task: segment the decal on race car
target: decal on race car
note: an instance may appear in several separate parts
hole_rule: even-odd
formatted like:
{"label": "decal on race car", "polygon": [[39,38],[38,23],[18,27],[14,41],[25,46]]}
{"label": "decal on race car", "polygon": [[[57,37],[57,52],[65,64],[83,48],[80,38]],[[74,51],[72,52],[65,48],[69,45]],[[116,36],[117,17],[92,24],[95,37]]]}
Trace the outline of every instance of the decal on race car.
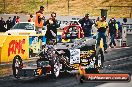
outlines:
{"label": "decal on race car", "polygon": [[70,64],[79,63],[80,63],[80,49],[73,49],[75,50],[70,50]]}

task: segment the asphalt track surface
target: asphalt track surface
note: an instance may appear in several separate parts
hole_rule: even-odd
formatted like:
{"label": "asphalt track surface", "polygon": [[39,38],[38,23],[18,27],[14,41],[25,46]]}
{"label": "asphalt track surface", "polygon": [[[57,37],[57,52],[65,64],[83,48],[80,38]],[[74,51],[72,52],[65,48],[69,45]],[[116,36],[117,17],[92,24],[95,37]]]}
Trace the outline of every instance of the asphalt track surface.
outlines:
{"label": "asphalt track surface", "polygon": [[[99,82],[86,82],[82,84],[79,84],[76,79],[74,75],[64,74],[66,75],[62,75],[64,76],[57,78],[59,79],[55,79],[44,77],[36,78],[29,80],[16,80],[16,79],[12,77],[14,76],[9,76],[1,78],[0,79],[0,87],[97,87],[95,86],[100,87],[116,87],[118,86],[114,85],[116,83],[111,84],[113,83]],[[132,35],[128,35],[127,37],[128,41],[128,44],[130,47],[125,48],[109,49],[107,54],[105,54],[105,59],[104,68],[100,70],[100,72],[105,73],[128,73],[132,74],[132,46],[131,48],[132,44]],[[125,87],[126,87],[132,87],[132,84],[129,83],[125,83]],[[107,86],[110,84],[112,86]],[[124,87],[123,85],[119,87]],[[119,82],[118,84],[120,84]],[[129,84],[129,86],[127,85]]]}

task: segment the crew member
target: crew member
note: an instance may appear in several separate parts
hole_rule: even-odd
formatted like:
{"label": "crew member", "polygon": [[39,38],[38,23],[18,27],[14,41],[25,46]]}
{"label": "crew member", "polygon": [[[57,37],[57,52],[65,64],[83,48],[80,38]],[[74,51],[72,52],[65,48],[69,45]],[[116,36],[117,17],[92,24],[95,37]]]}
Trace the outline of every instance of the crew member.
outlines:
{"label": "crew member", "polygon": [[98,30],[97,29],[98,33],[97,42],[97,47],[100,46],[100,41],[102,37],[103,40],[103,45],[105,54],[107,51],[107,45],[106,38],[107,32],[106,32],[108,29],[108,23],[106,21],[106,17],[104,16],[102,16],[100,21],[97,21],[96,24],[95,24]]}
{"label": "crew member", "polygon": [[44,22],[43,19],[44,21],[43,11],[44,13],[44,7],[42,6],[40,6],[40,10],[37,12],[36,13],[36,17],[35,21],[36,31],[37,34],[42,34],[42,30]]}
{"label": "crew member", "polygon": [[58,23],[56,19],[55,19],[56,17],[56,13],[52,12],[51,16],[52,17],[48,19],[44,24],[45,25],[47,25],[47,30],[45,35],[47,39],[48,40],[46,40],[48,44],[50,41],[53,41],[53,38],[56,42],[57,30],[57,28],[60,26],[56,23]]}
{"label": "crew member", "polygon": [[114,38],[118,36],[118,24],[117,24],[115,19],[113,18],[112,18],[110,23],[109,24],[109,32],[111,39],[111,41],[109,45],[112,49],[113,48],[112,43],[114,46],[115,48],[116,46],[116,44],[114,39],[116,39]]}
{"label": "crew member", "polygon": [[85,17],[79,20],[79,24],[80,23],[82,28],[84,32],[84,37],[88,37],[91,36],[91,31],[93,23],[94,22],[90,19],[89,18],[89,14],[85,14]]}

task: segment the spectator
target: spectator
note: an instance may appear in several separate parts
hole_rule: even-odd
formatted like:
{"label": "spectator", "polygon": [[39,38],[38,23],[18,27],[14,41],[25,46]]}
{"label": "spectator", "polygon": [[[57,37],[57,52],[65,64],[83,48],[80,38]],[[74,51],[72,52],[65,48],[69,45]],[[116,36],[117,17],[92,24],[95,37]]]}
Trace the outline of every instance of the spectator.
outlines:
{"label": "spectator", "polygon": [[92,35],[91,32],[92,27],[93,23],[94,22],[90,19],[89,18],[89,14],[85,14],[85,17],[79,20],[79,24],[80,23],[82,28],[84,32],[84,37],[88,37]]}
{"label": "spectator", "polygon": [[10,16],[9,18],[6,22],[7,28],[7,30],[11,30],[9,29],[12,28],[12,21]]}
{"label": "spectator", "polygon": [[118,26],[118,38],[122,38],[122,26],[120,22],[119,21],[117,22]]}
{"label": "spectator", "polygon": [[39,34],[41,33],[42,35],[42,30],[44,22],[44,15],[43,17],[44,7],[42,6],[40,6],[40,10],[37,12],[36,13],[35,25],[36,27],[36,33]]}
{"label": "spectator", "polygon": [[17,16],[16,21],[16,23],[19,23],[20,22],[20,18],[21,17]]}
{"label": "spectator", "polygon": [[15,15],[12,21],[12,25],[13,27],[16,23],[16,17]]}
{"label": "spectator", "polygon": [[116,37],[118,36],[118,24],[117,24],[115,19],[113,18],[112,18],[110,23],[109,24],[109,31],[111,39],[111,41],[109,45],[112,49],[113,48],[112,43],[114,46],[115,47],[116,47],[115,38]]}
{"label": "spectator", "polygon": [[33,18],[33,14],[32,16],[31,14],[28,20],[28,22],[34,22]]}
{"label": "spectator", "polygon": [[0,25],[0,32],[5,32],[6,30],[5,26],[6,24],[2,17],[1,16]]}

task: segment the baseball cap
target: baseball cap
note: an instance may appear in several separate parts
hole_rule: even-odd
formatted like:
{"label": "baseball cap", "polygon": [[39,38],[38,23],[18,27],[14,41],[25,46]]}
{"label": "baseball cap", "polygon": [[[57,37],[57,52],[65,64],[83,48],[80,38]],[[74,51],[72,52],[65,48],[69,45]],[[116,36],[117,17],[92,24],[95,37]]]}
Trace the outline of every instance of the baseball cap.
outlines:
{"label": "baseball cap", "polygon": [[40,10],[44,10],[44,6],[40,6]]}
{"label": "baseball cap", "polygon": [[114,21],[116,19],[112,18],[111,20]]}
{"label": "baseball cap", "polygon": [[106,18],[106,16],[101,16],[102,19],[102,17]]}
{"label": "baseball cap", "polygon": [[116,21],[113,17],[111,20],[112,22],[116,22]]}
{"label": "baseball cap", "polygon": [[89,16],[88,12],[86,15],[85,13],[85,17],[89,17]]}
{"label": "baseball cap", "polygon": [[101,16],[101,18],[105,18],[106,20],[106,16]]}

